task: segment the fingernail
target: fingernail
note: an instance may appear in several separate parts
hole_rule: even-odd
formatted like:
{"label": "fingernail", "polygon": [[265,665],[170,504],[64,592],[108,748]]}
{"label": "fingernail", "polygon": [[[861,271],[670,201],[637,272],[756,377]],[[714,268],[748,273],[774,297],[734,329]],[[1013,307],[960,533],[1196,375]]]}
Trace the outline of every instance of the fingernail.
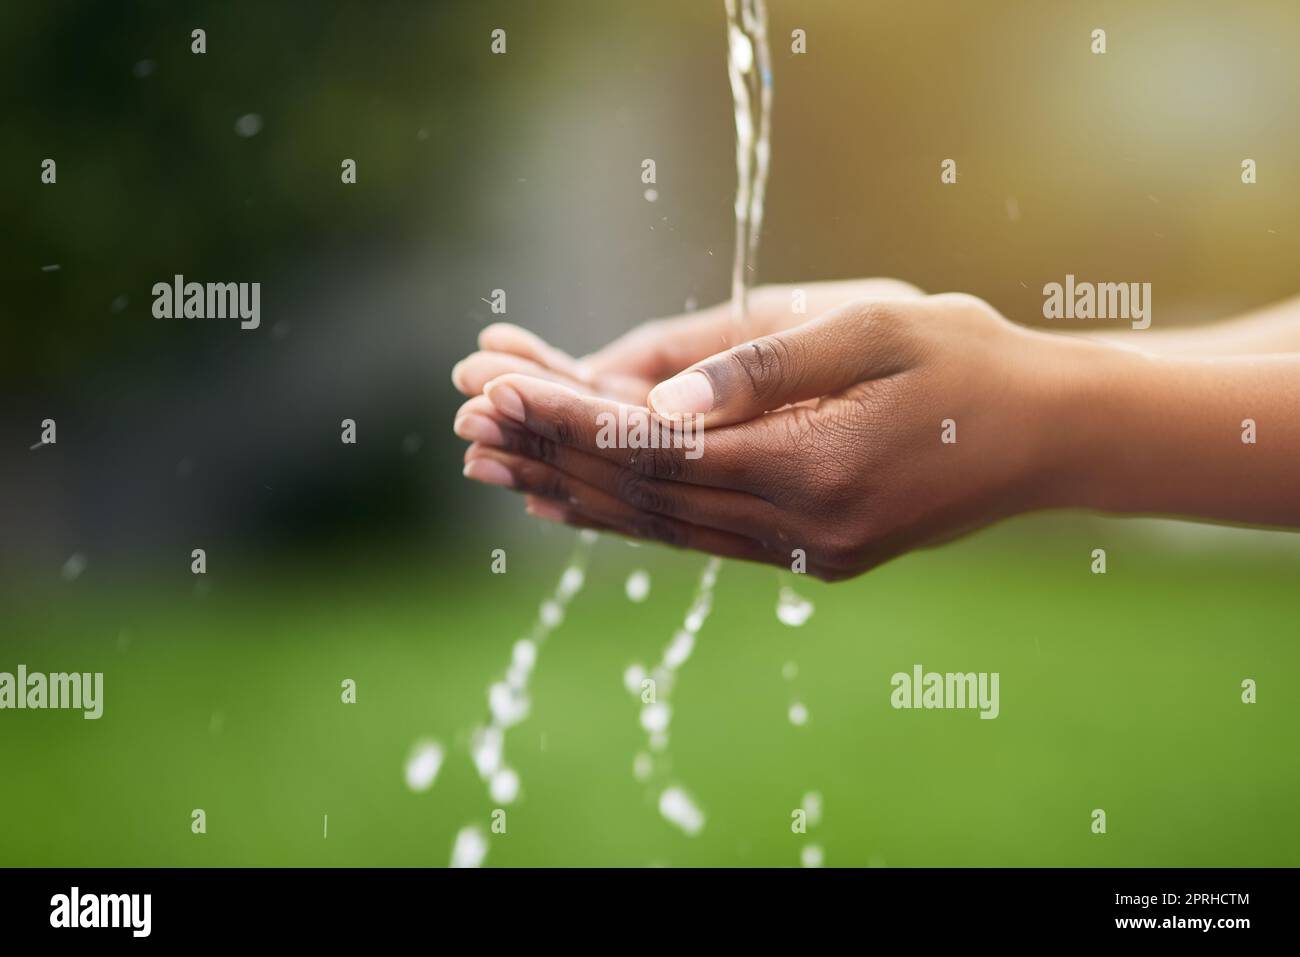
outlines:
{"label": "fingernail", "polygon": [[649,404],[654,411],[662,415],[677,416],[707,413],[713,408],[714,398],[710,382],[702,372],[692,371],[668,380],[656,386],[649,394]]}
{"label": "fingernail", "polygon": [[488,385],[487,396],[494,406],[504,414],[515,421],[523,422],[526,417],[522,400],[517,391],[508,385]]}
{"label": "fingernail", "polygon": [[562,508],[549,502],[539,501],[528,502],[526,510],[529,514],[542,519],[558,522],[563,522],[566,514]]}
{"label": "fingernail", "polygon": [[497,447],[504,446],[504,437],[498,425],[488,417],[475,413],[468,413],[455,420],[453,427],[453,431],[458,437],[468,441],[474,441]]}
{"label": "fingernail", "polygon": [[504,465],[491,459],[479,458],[471,461],[464,467],[463,474],[466,478],[492,485],[507,487],[512,487],[514,483],[512,474]]}

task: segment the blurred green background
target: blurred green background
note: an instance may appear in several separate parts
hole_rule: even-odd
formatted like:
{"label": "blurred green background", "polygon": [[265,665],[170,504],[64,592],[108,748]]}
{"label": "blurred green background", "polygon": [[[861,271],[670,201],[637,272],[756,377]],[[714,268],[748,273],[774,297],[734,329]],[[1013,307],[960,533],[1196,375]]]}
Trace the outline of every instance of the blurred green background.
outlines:
{"label": "blurred green background", "polygon": [[[492,810],[465,750],[486,698],[572,547],[571,533],[524,521],[517,500],[461,481],[448,373],[491,317],[482,298],[505,287],[511,318],[580,353],[644,319],[727,294],[735,155],[721,2],[547,3],[21,3],[0,8],[4,84],[0,331],[0,669],[105,671],[106,715],[0,711],[0,864],[446,864],[455,831]],[[704,558],[601,539],[588,578],[533,676],[533,713],[506,744],[524,787],[487,864],[796,864],[806,840],[823,846],[828,865],[1299,864],[1295,595],[1300,536],[1072,516],[1027,517],[833,587],[797,582],[818,609],[801,630],[776,621],[777,572],[725,564],[712,616],[674,694],[672,771],[707,813],[704,833],[689,840],[662,820],[631,769],[644,738],[620,675],[632,660],[651,661],[679,624]],[[776,100],[762,282],[886,275],[983,296],[1015,320],[1039,322],[1042,284],[1064,277],[1154,283],[1155,327],[1210,320],[1295,293],[1300,11],[1293,5],[771,2]],[[1002,715],[892,710],[888,677],[917,663],[936,670],[1000,671]],[[151,318],[151,285],[178,273],[199,281],[261,281],[263,326]],[[432,791],[410,793],[401,772],[412,743],[431,735],[448,749]],[[790,812],[808,789],[822,792],[826,817],[805,840],[789,833]],[[622,584],[635,567],[652,572],[651,599],[632,606]],[[639,176],[643,157],[657,160],[659,200],[646,203]],[[188,568],[191,548],[206,547],[210,572],[199,589]],[[58,420],[59,444],[30,451],[45,417]],[[264,121],[257,136],[237,136],[235,120],[252,112]],[[802,729],[785,719],[795,694],[812,714]],[[959,186],[940,187],[939,162],[957,159]],[[358,420],[359,445],[338,443],[341,418]],[[1109,574],[1087,572],[1094,547],[1108,548]],[[508,54],[488,54],[492,28],[508,29]],[[1094,26],[1108,29],[1108,54],[1087,52]],[[808,31],[808,54],[786,53],[793,28]],[[1259,162],[1259,184],[1239,184],[1243,157]],[[1259,704],[1240,704],[1242,678],[1259,681]],[[508,575],[489,574],[494,547],[510,553]],[[58,185],[38,182],[43,158],[58,160]],[[1094,807],[1107,809],[1109,834],[1088,832]],[[339,703],[339,681],[358,681],[358,704]],[[339,183],[342,159],[358,160],[358,184]],[[190,834],[190,809],[207,811],[208,834]],[[193,28],[207,29],[208,54],[189,53]],[[59,574],[72,554],[87,562],[75,581]]]}

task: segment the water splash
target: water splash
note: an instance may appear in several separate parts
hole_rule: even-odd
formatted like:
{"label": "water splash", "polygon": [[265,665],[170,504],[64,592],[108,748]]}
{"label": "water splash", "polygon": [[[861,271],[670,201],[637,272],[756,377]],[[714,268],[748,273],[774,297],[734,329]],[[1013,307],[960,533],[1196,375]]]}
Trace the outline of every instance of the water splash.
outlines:
{"label": "water splash", "polygon": [[562,623],[567,605],[583,586],[591,550],[597,536],[593,531],[585,530],[579,534],[577,543],[552,594],[541,603],[537,616],[529,633],[513,645],[509,664],[502,678],[492,683],[487,690],[489,721],[472,732],[470,750],[476,769],[488,788],[489,796],[499,804],[513,803],[520,791],[520,780],[517,773],[505,763],[505,742],[507,730],[527,719],[531,706],[528,685],[542,647],[553,631]]}
{"label": "water splash", "polygon": [[776,613],[777,617],[783,624],[793,627],[799,627],[806,623],[813,613],[814,609],[813,603],[800,596],[791,587],[785,586],[780,588]]}
{"label": "water splash", "polygon": [[703,829],[705,821],[704,815],[689,794],[680,787],[675,786],[664,789],[659,800],[659,811],[664,818],[677,826],[688,836],[695,836]]}
{"label": "water splash", "polygon": [[815,826],[819,824],[822,818],[823,808],[822,797],[819,792],[807,792],[802,799],[802,806],[805,811],[807,817],[807,821],[810,826]]}
{"label": "water splash", "polygon": [[433,740],[423,740],[414,746],[405,766],[405,778],[408,788],[417,793],[429,790],[435,782],[443,762],[444,752],[440,743]]}
{"label": "water splash", "polygon": [[[820,824],[823,812],[822,798],[819,792],[812,791],[804,794],[801,800],[801,806],[805,815],[805,820],[808,828],[813,828]],[[820,845],[811,843],[806,845],[801,849],[800,862],[802,867],[821,867],[824,862],[824,851]]]}
{"label": "water splash", "polygon": [[797,727],[801,727],[806,724],[809,718],[809,714],[806,705],[799,701],[795,701],[790,706],[788,710],[788,717],[791,724]]}
{"label": "water splash", "polygon": [[[696,637],[712,609],[713,595],[721,560],[715,557],[706,563],[682,626],[664,648],[659,663],[649,670],[639,663],[631,665],[624,672],[624,684],[630,693],[640,697],[642,704],[639,721],[647,736],[647,749],[637,754],[633,767],[634,776],[639,782],[650,783],[667,773],[667,752],[673,713],[670,701],[678,670],[685,664],[694,648]],[[697,835],[704,825],[705,815],[688,793],[679,784],[670,784],[659,793],[658,806],[661,815],[689,836]]]}
{"label": "water splash", "polygon": [[767,37],[767,14],[765,0],[725,0],[728,28],[728,75],[733,97],[736,133],[737,189],[735,199],[735,242],[732,279],[732,315],[738,342],[748,338],[748,290],[756,264],[770,158],[770,124],[772,97],[771,60]]}
{"label": "water splash", "polygon": [[459,831],[454,842],[450,864],[451,868],[475,868],[480,867],[487,854],[488,846],[487,837],[481,828],[475,825],[468,825]]}
{"label": "water splash", "polygon": [[[771,59],[767,38],[767,13],[765,0],[725,0],[728,47],[728,75],[733,97],[736,134],[737,187],[735,201],[735,236],[732,277],[732,314],[736,341],[748,338],[748,290],[756,264],[770,156],[770,121],[772,97]],[[660,663],[647,675],[643,666],[633,665],[624,673],[625,686],[642,697],[641,725],[648,735],[649,753],[638,754],[633,769],[638,780],[651,781],[657,769],[654,756],[667,751],[672,712],[669,702],[676,674],[694,651],[696,637],[710,613],[721,559],[714,557],[706,563],[682,626],[665,648]],[[681,786],[672,784],[661,791],[658,802],[660,814],[689,836],[700,833],[706,816]]]}
{"label": "water splash", "polygon": [[[551,595],[543,601],[530,631],[512,646],[510,661],[502,678],[492,683],[487,690],[489,720],[471,733],[470,756],[481,779],[486,785],[489,798],[498,805],[512,804],[521,792],[521,781],[517,772],[505,763],[506,731],[529,716],[531,701],[528,692],[528,684],[543,645],[563,620],[566,607],[583,587],[591,551],[598,537],[594,531],[583,530],[579,534],[572,553]],[[488,851],[487,837],[480,827],[471,823],[457,832],[450,867],[480,867]],[[431,775],[428,770],[431,759],[427,752],[414,770],[408,760],[407,784],[420,791],[431,787],[441,764],[441,747]],[[412,782],[413,773],[418,784],[429,778],[425,788],[415,788]],[[418,747],[413,762],[420,754]]]}
{"label": "water splash", "polygon": [[649,594],[650,588],[650,576],[646,571],[639,569],[632,572],[627,579],[625,585],[625,593],[629,600],[638,603],[645,601]]}

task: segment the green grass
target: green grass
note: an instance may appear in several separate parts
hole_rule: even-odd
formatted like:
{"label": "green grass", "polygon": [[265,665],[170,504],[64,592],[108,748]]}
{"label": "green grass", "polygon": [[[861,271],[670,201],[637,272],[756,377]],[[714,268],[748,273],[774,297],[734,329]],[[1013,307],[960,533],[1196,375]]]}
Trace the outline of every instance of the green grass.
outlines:
{"label": "green grass", "polygon": [[[703,558],[601,540],[584,589],[542,654],[533,681],[533,715],[509,734],[506,754],[524,782],[504,835],[493,836],[488,865],[795,865],[805,839],[824,846],[828,865],[1300,865],[1296,610],[1297,539],[1263,550],[1163,541],[1137,526],[1042,518],[1022,520],[950,547],[910,556],[848,584],[797,583],[818,609],[803,629],[783,627],[774,616],[778,575],[769,568],[724,564],[711,617],[673,695],[672,775],[697,797],[709,821],[693,840],[663,822],[630,767],[644,739],[620,675],[630,661],[652,662],[681,620]],[[81,580],[34,586],[5,596],[2,669],[104,671],[105,717],[87,722],[76,712],[0,711],[0,863],[8,865],[445,865],[456,830],[472,820],[487,825],[492,806],[465,752],[469,730],[485,715],[485,692],[559,574],[567,536],[511,547],[509,574],[491,576],[487,554],[471,563],[395,558],[343,574],[327,557],[294,570],[243,562],[237,575],[211,557],[210,593],[196,597],[186,570],[141,581],[109,580],[93,559]],[[919,662],[928,670],[1001,672],[1001,717],[987,722],[971,711],[896,711],[889,706],[890,676]],[[447,745],[447,761],[430,793],[406,790],[402,765],[414,740],[429,734]],[[825,820],[806,839],[790,833],[790,812],[809,788],[823,793]],[[621,584],[633,567],[650,568],[654,587],[645,605],[628,603]],[[785,719],[792,693],[808,703],[812,720],[798,729]],[[1109,575],[1090,575],[1088,554],[1098,543],[1109,548]],[[1259,703],[1240,703],[1242,678],[1258,681]],[[358,681],[358,704],[340,703],[342,678]],[[1090,834],[1090,811],[1107,811],[1108,834]],[[191,809],[206,810],[208,833],[191,834]],[[792,683],[780,671],[791,658],[801,669]]]}

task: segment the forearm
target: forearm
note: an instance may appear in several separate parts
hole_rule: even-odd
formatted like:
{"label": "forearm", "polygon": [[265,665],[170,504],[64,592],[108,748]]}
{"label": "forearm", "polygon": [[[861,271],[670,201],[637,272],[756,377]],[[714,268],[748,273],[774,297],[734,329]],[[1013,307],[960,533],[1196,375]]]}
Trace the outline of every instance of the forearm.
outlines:
{"label": "forearm", "polygon": [[1233,318],[1195,327],[1120,331],[1089,333],[1086,338],[1161,355],[1181,355],[1224,356],[1300,352],[1300,297],[1294,297]]}
{"label": "forearm", "polygon": [[1146,355],[1101,347],[1080,351],[1071,360],[1072,384],[1060,392],[1059,418],[1063,424],[1056,452],[1067,466],[1053,475],[1057,504],[1128,514],[1161,514],[1232,522],[1300,527],[1300,354],[1213,359]]}

